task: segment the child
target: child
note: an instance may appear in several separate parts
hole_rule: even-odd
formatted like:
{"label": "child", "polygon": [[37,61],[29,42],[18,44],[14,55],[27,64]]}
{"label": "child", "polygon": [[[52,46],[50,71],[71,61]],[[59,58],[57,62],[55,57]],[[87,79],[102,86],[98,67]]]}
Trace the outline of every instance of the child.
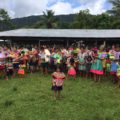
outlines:
{"label": "child", "polygon": [[19,63],[20,65],[19,60],[18,56],[16,56],[16,58],[11,55],[10,55],[13,59],[13,63],[14,73],[14,77],[15,77],[17,73],[19,68]]}
{"label": "child", "polygon": [[34,57],[33,56],[29,58],[29,68],[31,75],[34,71],[34,59],[33,61]]}
{"label": "child", "polygon": [[22,60],[19,66],[18,74],[20,77],[24,77],[25,73],[25,67],[26,67],[23,61]]}
{"label": "child", "polygon": [[85,65],[86,69],[85,67],[86,73],[86,79],[88,79],[88,76],[91,77],[90,71],[92,63],[94,59],[93,56],[93,52],[90,50],[89,49],[86,53],[85,59],[85,63],[86,67]]}
{"label": "child", "polygon": [[103,71],[102,60],[101,61],[100,56],[96,55],[95,54],[95,59],[93,63],[92,62],[91,71],[94,75],[94,81],[96,82],[100,82],[101,80],[101,75],[103,75]]}
{"label": "child", "polygon": [[106,75],[108,76],[110,72],[111,64],[110,60],[109,55],[107,55],[106,60]]}
{"label": "child", "polygon": [[[56,100],[57,97],[60,98],[60,93],[63,88],[64,78],[65,80],[65,74],[62,72],[61,72],[60,68],[57,68],[56,73],[55,71],[52,75],[53,78],[52,83],[52,89],[54,92],[54,96]],[[57,94],[58,94],[58,95],[57,96]]]}
{"label": "child", "polygon": [[41,51],[39,51],[39,63],[41,70],[41,71],[43,74],[47,73],[47,67],[49,66],[46,66],[45,59],[45,55],[44,48],[41,48]]}
{"label": "child", "polygon": [[81,50],[79,54],[78,55],[79,62],[78,69],[80,73],[80,76],[83,77],[85,76],[85,57],[86,53],[85,52],[85,48],[83,47],[81,47]]}
{"label": "child", "polygon": [[5,56],[1,50],[0,51],[0,76],[5,73]]}
{"label": "child", "polygon": [[118,67],[116,77],[117,75],[118,83],[118,87],[120,87],[120,62],[118,62]]}
{"label": "child", "polygon": [[118,67],[117,59],[116,61],[114,56],[113,56],[109,58],[111,59],[111,65],[110,74],[112,77],[112,79],[113,83],[117,83],[116,76],[116,74]]}
{"label": "child", "polygon": [[14,70],[13,72],[13,67],[12,58],[10,57],[7,58],[6,67],[6,77],[5,78],[7,81],[9,76],[13,76]]}
{"label": "child", "polygon": [[68,64],[68,69],[69,67],[68,72],[68,76],[76,77],[75,62],[73,56],[70,58],[70,60]]}
{"label": "child", "polygon": [[27,62],[28,64],[28,55],[26,53],[25,55],[23,51],[22,59],[26,66],[26,70],[24,71],[27,71],[28,66]]}
{"label": "child", "polygon": [[103,68],[104,73],[106,73],[106,68],[107,60],[106,62],[107,56],[107,52],[101,52],[100,55],[101,53],[101,57]]}

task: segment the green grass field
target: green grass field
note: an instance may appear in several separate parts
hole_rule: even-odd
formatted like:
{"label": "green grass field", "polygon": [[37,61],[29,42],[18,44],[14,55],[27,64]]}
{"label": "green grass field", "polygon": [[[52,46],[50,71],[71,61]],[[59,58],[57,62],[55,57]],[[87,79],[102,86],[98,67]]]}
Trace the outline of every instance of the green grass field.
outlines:
{"label": "green grass field", "polygon": [[82,80],[81,78],[77,78],[76,80],[71,79],[65,81],[64,88],[63,93],[62,91],[63,98],[59,100],[55,100],[53,97],[53,94],[51,90],[51,77],[49,76],[44,76],[37,73],[36,73],[32,75],[28,75],[23,79],[15,78],[12,80],[7,81],[1,80],[0,81],[0,120],[120,120],[120,90],[116,86],[112,84],[109,78],[108,78],[100,83],[95,83],[91,80]]}

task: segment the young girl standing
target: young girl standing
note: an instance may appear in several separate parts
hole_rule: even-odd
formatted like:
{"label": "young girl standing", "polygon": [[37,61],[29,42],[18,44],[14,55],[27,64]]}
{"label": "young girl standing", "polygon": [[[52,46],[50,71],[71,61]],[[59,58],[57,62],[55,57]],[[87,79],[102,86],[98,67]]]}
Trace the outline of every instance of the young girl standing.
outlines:
{"label": "young girl standing", "polygon": [[95,59],[93,63],[92,62],[91,71],[94,75],[94,81],[96,82],[100,82],[101,80],[101,75],[103,75],[103,70],[102,61],[99,55],[95,55]]}
{"label": "young girl standing", "polygon": [[13,67],[12,58],[10,57],[8,57],[6,63],[6,75],[5,79],[8,80],[8,76],[9,77],[13,76],[14,70],[13,72]]}
{"label": "young girl standing", "polygon": [[113,83],[117,83],[116,76],[117,70],[118,68],[118,64],[116,59],[115,58],[114,56],[112,59],[111,57],[111,64],[110,75],[111,73]]}
{"label": "young girl standing", "polygon": [[65,74],[62,72],[61,72],[60,68],[57,68],[56,72],[53,73],[52,76],[53,77],[52,82],[52,90],[54,91],[54,95],[55,99],[58,98],[60,98],[61,92],[62,88],[63,90],[63,85],[65,77]]}
{"label": "young girl standing", "polygon": [[68,63],[68,76],[76,77],[75,62],[73,55],[72,55]]}
{"label": "young girl standing", "polygon": [[88,77],[91,77],[91,73],[90,72],[91,66],[93,62],[94,58],[93,57],[94,54],[92,50],[89,49],[86,53],[85,60],[85,65],[86,69],[85,67],[86,73],[86,79],[88,79]]}
{"label": "young girl standing", "polygon": [[21,78],[24,77],[25,73],[25,68],[26,66],[24,62],[22,60],[19,66],[18,74]]}
{"label": "young girl standing", "polygon": [[83,77],[85,76],[85,56],[86,52],[85,54],[85,48],[83,47],[81,47],[80,53],[78,55],[79,62],[78,69],[80,73],[80,76]]}
{"label": "young girl standing", "polygon": [[120,87],[120,62],[118,62],[117,74],[116,74],[118,81],[118,87]]}

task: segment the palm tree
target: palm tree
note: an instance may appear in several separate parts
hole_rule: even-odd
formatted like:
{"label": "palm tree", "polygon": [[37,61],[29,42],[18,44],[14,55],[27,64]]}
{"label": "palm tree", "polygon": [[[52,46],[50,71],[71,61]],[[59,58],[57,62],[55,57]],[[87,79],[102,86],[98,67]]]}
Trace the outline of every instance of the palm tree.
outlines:
{"label": "palm tree", "polygon": [[53,28],[57,28],[59,24],[59,21],[55,18],[54,13],[52,10],[48,10],[45,12],[43,12],[43,16],[40,18],[41,20],[34,24],[32,27],[37,28],[48,28],[49,29]]}
{"label": "palm tree", "polygon": [[112,4],[113,5],[112,10],[108,10],[108,13],[112,14],[110,15],[120,16],[120,0],[110,0],[110,1]]}
{"label": "palm tree", "polygon": [[51,28],[56,28],[58,24],[58,20],[56,19],[54,15],[54,11],[50,10],[45,11],[47,12],[43,12],[43,17],[42,18],[41,25],[42,23],[45,27],[50,29]]}

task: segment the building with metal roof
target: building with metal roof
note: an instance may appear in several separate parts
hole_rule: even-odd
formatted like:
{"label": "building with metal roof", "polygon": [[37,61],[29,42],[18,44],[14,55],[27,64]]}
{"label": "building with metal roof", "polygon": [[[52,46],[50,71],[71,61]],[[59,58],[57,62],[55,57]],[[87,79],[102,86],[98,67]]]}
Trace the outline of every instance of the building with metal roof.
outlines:
{"label": "building with metal roof", "polygon": [[10,40],[20,42],[29,42],[27,41],[37,42],[38,40],[45,41],[58,41],[56,42],[64,40],[62,41],[66,42],[65,41],[69,42],[73,42],[75,40],[79,40],[77,41],[84,40],[88,42],[96,41],[107,40],[111,40],[115,42],[120,42],[120,30],[118,29],[105,29],[107,30],[99,29],[100,30],[96,29],[15,29],[17,30],[12,30],[8,31],[0,32],[0,39],[6,40]]}
{"label": "building with metal roof", "polygon": [[18,29],[16,30],[12,30],[8,31],[0,32],[0,38],[15,37],[55,37],[53,38],[57,37],[55,38],[59,37],[60,39],[60,37],[65,38],[120,38],[120,31],[119,29],[115,30],[114,29],[112,30],[107,29],[107,30],[88,29]]}

